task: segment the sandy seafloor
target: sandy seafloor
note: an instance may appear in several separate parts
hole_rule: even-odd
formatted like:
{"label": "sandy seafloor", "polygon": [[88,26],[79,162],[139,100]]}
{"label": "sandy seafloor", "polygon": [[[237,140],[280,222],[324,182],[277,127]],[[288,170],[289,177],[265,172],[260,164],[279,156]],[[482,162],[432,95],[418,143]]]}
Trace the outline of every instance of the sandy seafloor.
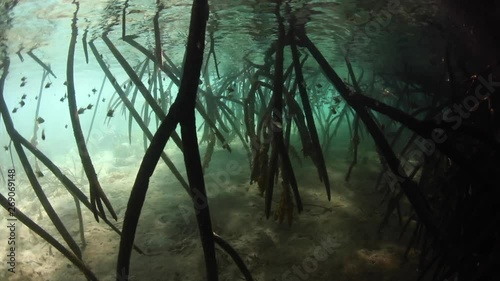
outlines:
{"label": "sandy seafloor", "polygon": [[[332,189],[332,201],[327,200],[323,184],[319,181],[316,169],[308,159],[293,163],[305,209],[300,215],[295,211],[292,226],[277,223],[273,218],[266,220],[264,213],[264,198],[260,196],[256,184],[249,185],[249,165],[241,147],[233,146],[233,154],[217,147],[205,176],[214,230],[235,248],[247,264],[255,280],[265,281],[328,280],[350,281],[365,280],[415,280],[416,272],[415,253],[411,251],[410,260],[403,263],[402,254],[405,249],[407,238],[398,241],[399,227],[396,219],[392,218],[390,225],[379,234],[377,230],[386,204],[379,205],[384,194],[375,190],[375,182],[380,170],[377,156],[372,147],[360,150],[360,158],[349,183],[343,181],[350,161],[346,148],[348,143],[337,139],[326,157]],[[197,281],[204,280],[205,272],[202,250],[191,202],[186,192],[173,176],[164,163],[160,162],[152,178],[136,236],[136,244],[148,254],[143,256],[134,252],[131,261],[131,280],[146,280]],[[50,245],[23,226],[17,229],[17,262],[15,275],[8,273],[3,262],[0,280],[86,280],[83,274]],[[116,224],[120,230],[129,195],[142,157],[142,144],[129,145],[125,143],[92,157],[103,187],[114,207],[119,219]],[[105,223],[96,223],[91,213],[84,208],[86,246],[83,251],[86,264],[93,270],[100,280],[109,281],[114,280],[119,238]],[[81,244],[78,232],[78,223],[73,198],[55,182],[53,176],[48,175],[40,180],[49,196],[54,207],[77,242]],[[55,230],[35,199],[20,187],[19,207],[53,234]],[[237,268],[226,254],[217,248],[220,280],[244,280]],[[167,153],[184,175],[182,156],[177,149],[169,147]],[[328,252],[322,251],[321,260],[314,258],[323,245],[328,245]],[[72,168],[74,158],[58,159]],[[275,190],[274,201],[279,200],[280,191]],[[1,228],[0,237],[6,237],[6,229]],[[20,178],[17,185],[30,185]],[[84,192],[88,195],[88,184],[84,181]]]}

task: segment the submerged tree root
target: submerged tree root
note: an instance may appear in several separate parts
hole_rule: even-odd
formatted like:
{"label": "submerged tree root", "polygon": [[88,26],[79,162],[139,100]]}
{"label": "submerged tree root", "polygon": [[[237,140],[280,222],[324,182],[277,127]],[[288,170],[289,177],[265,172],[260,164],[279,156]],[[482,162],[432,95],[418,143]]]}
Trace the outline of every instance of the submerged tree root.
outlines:
{"label": "submerged tree root", "polygon": [[74,66],[74,57],[77,33],[78,31],[76,24],[79,7],[79,2],[73,2],[76,6],[72,23],[72,34],[68,53],[66,73],[67,78],[68,102],[68,106],[70,114],[73,131],[84,170],[89,181],[90,187],[90,199],[92,206],[92,210],[94,214],[94,218],[99,222],[99,212],[106,214],[102,204],[104,202],[112,217],[117,220],[116,214],[109,200],[102,189],[100,184],[85,143],[85,139],[81,127],[78,115],[78,108],[76,102],[76,95],[75,91],[73,70]]}

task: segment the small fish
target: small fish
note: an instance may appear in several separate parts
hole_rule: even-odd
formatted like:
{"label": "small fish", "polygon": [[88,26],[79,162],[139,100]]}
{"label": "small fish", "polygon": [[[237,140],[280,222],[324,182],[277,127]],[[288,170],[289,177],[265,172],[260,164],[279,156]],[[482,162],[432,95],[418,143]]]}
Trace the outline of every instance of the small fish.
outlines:
{"label": "small fish", "polygon": [[25,94],[23,94],[21,98],[22,99],[24,99],[28,96]]}
{"label": "small fish", "polygon": [[50,87],[52,83],[51,82],[47,82],[45,86],[45,88],[50,88]]}
{"label": "small fish", "polygon": [[44,174],[39,170],[37,170],[36,173],[37,177],[44,177]]}
{"label": "small fish", "polygon": [[67,123],[65,126],[66,130],[68,127]]}
{"label": "small fish", "polygon": [[124,91],[125,89],[126,91],[126,87],[127,87],[125,83],[123,86]]}
{"label": "small fish", "polygon": [[275,125],[277,128],[282,129],[282,124],[281,123],[276,121],[272,121],[273,125]]}
{"label": "small fish", "polygon": [[392,94],[390,90],[386,88],[385,90],[384,88],[381,94],[384,97],[393,97],[395,98],[396,97],[393,93]]}
{"label": "small fish", "polygon": [[231,93],[235,91],[234,90],[230,85],[227,90],[229,92],[227,93]]}
{"label": "small fish", "polygon": [[94,105],[90,104],[85,108],[89,110],[93,108],[93,106]]}
{"label": "small fish", "polygon": [[38,96],[35,96],[35,100],[38,100]]}
{"label": "small fish", "polygon": [[336,108],[334,106],[330,106],[330,111],[334,114],[338,113],[337,112]]}
{"label": "small fish", "polygon": [[85,110],[85,108],[79,108],[77,112],[79,114],[83,114]]}
{"label": "small fish", "polygon": [[24,75],[21,79],[22,82],[26,81],[27,79]]}
{"label": "small fish", "polygon": [[143,14],[144,12],[140,10],[136,9],[128,11],[127,15],[128,14],[139,13]]}
{"label": "small fish", "polygon": [[18,109],[16,106],[14,109],[13,107],[12,113],[16,113]]}
{"label": "small fish", "polygon": [[45,122],[45,121],[42,117],[38,117],[36,120],[38,124],[41,124]]}
{"label": "small fish", "polygon": [[322,88],[322,85],[318,83],[319,84],[316,84],[317,89],[318,88]]}
{"label": "small fish", "polygon": [[114,111],[113,109],[109,109],[107,113],[107,117],[111,117],[109,118],[113,117]]}
{"label": "small fish", "polygon": [[63,97],[61,97],[60,100],[60,102],[64,102],[65,98]]}
{"label": "small fish", "polygon": [[105,102],[106,99],[104,98],[103,97],[102,102]]}
{"label": "small fish", "polygon": [[62,84],[66,86],[67,85],[67,81],[66,81]]}
{"label": "small fish", "polygon": [[25,104],[25,103],[22,99],[19,103],[22,108]]}
{"label": "small fish", "polygon": [[43,128],[41,136],[42,140],[45,140],[46,136],[45,138],[45,133]]}
{"label": "small fish", "polygon": [[335,96],[333,99],[336,104],[337,104],[341,102],[341,100],[339,96]]}
{"label": "small fish", "polygon": [[24,87],[25,86],[27,82],[25,81],[23,81],[20,85],[20,87]]}
{"label": "small fish", "polygon": [[92,91],[94,94],[98,91],[94,88],[93,87]]}
{"label": "small fish", "polygon": [[88,97],[90,97],[90,94],[88,94]]}
{"label": "small fish", "polygon": [[5,151],[8,151],[9,147],[8,149],[8,146],[4,146]]}

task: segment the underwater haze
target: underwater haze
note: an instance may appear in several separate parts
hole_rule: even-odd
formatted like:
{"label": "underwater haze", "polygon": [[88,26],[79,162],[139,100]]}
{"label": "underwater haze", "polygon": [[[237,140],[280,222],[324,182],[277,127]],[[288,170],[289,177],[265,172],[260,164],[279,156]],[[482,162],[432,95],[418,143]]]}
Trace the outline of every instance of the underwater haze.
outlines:
{"label": "underwater haze", "polygon": [[[266,1],[256,0],[208,1],[206,29],[202,19],[206,1],[52,0],[0,0],[0,146],[0,202],[2,206],[0,236],[0,280],[253,280],[268,281],[317,280],[480,280],[475,258],[482,251],[456,247],[466,241],[478,241],[483,232],[453,239],[446,235],[474,233],[478,225],[462,226],[460,206],[479,184],[495,186],[497,177],[482,181],[460,177],[477,162],[497,163],[500,138],[497,96],[486,94],[464,103],[480,81],[490,81],[483,89],[497,89],[498,34],[490,34],[498,7],[445,0],[408,0]],[[494,166],[475,166],[482,180],[498,174]],[[450,113],[453,104],[464,104],[464,113]],[[463,198],[448,187],[462,184]],[[444,135],[451,137],[444,145],[439,139]],[[197,35],[205,42],[188,40]],[[197,65],[197,51],[204,56]],[[485,221],[499,221],[483,215]]]}

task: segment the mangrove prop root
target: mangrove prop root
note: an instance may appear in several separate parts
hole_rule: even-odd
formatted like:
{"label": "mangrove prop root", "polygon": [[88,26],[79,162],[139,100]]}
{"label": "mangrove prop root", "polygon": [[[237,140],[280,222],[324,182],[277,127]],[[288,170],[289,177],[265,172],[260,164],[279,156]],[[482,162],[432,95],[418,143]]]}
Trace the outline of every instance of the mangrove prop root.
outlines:
{"label": "mangrove prop root", "polygon": [[360,142],[360,138],[358,133],[359,121],[359,116],[355,114],[353,128],[353,135],[352,139],[353,151],[353,159],[348,169],[345,179],[346,182],[349,181],[352,171],[354,167],[357,163],[358,155],[358,147]]}
{"label": "mangrove prop root", "polygon": [[297,101],[293,98],[291,93],[284,89],[286,98],[285,100],[287,104],[289,111],[289,115],[293,115],[292,116],[298,130],[299,136],[300,137],[303,149],[303,157],[311,156],[313,162],[317,167],[317,161],[313,154],[314,154],[312,142],[309,131],[308,131],[304,115]]}
{"label": "mangrove prop root", "polygon": [[[133,118],[132,114],[129,114],[128,128],[129,142],[131,145],[132,141],[132,124]],[[142,68],[141,68],[139,73],[139,77],[141,80],[143,76],[148,65],[148,63],[147,59],[146,59],[143,64]],[[136,96],[137,98],[138,87],[134,87],[132,95],[132,99],[130,101],[133,107],[134,103],[135,105]],[[123,102],[123,100],[122,95],[119,94],[120,97]],[[117,94],[118,92],[120,90],[117,90]],[[129,95],[124,95],[127,96]]]}
{"label": "mangrove prop root", "polygon": [[[358,153],[358,147],[360,142],[360,138],[358,133],[359,123],[359,117],[358,115],[354,113],[354,121],[352,131],[353,158],[353,159],[348,169],[348,171],[345,178],[345,181],[349,181],[352,170],[357,163]],[[360,93],[362,92],[360,87],[359,86],[357,78],[356,78],[351,64],[349,59],[346,57],[345,59],[349,74],[352,80],[353,85],[356,92]]]}
{"label": "mangrove prop root", "polygon": [[252,153],[254,157],[258,151],[257,147],[254,145],[257,141],[256,137],[255,128],[254,122],[255,124],[255,92],[257,91],[257,87],[259,87],[259,82],[253,82],[247,96],[244,100],[244,122],[246,130],[246,135],[250,139]]}
{"label": "mangrove prop root", "polygon": [[[157,164],[160,158],[166,143],[179,122],[178,106],[175,101],[169,112],[160,125],[152,139],[150,144],[143,158],[130,195],[123,223],[122,232],[122,237],[120,241],[120,245],[117,264],[117,271],[118,276],[128,276],[130,265],[131,248],[134,240],[138,222],[142,208],[149,185],[149,179],[152,175]],[[124,279],[116,279],[121,281]]]}
{"label": "mangrove prop root", "polygon": [[215,145],[215,136],[212,132],[207,138],[208,138],[207,141],[208,142],[207,147],[203,161],[203,166],[202,166],[204,171],[208,168],[211,160]]}
{"label": "mangrove prop root", "polygon": [[[23,224],[36,233],[61,253],[84,273],[88,280],[93,281],[97,281],[98,279],[90,269],[83,262],[80,258],[68,250],[47,232],[37,224],[34,222],[20,210],[16,208],[16,210],[14,213],[15,217]],[[7,210],[9,211],[10,205],[7,199],[0,193],[0,204]]]}
{"label": "mangrove prop root", "polygon": [[267,219],[269,218],[271,211],[272,198],[273,194],[275,178],[276,178],[276,174],[278,158],[278,153],[275,141],[273,141],[271,147],[271,153],[269,163],[267,166],[268,169],[266,173],[266,178],[263,178],[266,180],[265,185],[265,214]]}
{"label": "mangrove prop root", "polygon": [[[169,78],[172,81],[178,86],[179,86],[180,82],[179,78],[168,68],[167,68],[165,64],[159,64],[157,63],[155,55],[140,44],[132,38],[127,36],[123,40],[133,47],[135,48],[142,53],[149,59],[157,64],[160,68]],[[165,58],[165,53],[164,56]]]}
{"label": "mangrove prop root", "polygon": [[223,144],[222,148],[227,149],[231,153],[231,149],[228,143],[225,138],[220,131],[215,125],[214,121],[212,121],[205,111],[202,106],[198,101],[195,106],[198,112],[209,126],[212,130],[219,141]]}
{"label": "mangrove prop root", "polygon": [[5,80],[7,76],[10,63],[8,57],[4,62],[4,70],[0,79],[0,112],[2,112],[3,119],[7,132],[9,135],[30,183],[35,193],[50,219],[58,231],[74,253],[81,259],[81,253],[80,249],[62,222],[46,196],[32,168],[20,142],[19,135],[15,128],[6,105],[4,97],[4,90]]}
{"label": "mangrove prop root", "polygon": [[57,78],[58,77],[54,74],[49,66],[41,61],[35,54],[33,54],[32,50],[31,50],[27,52],[28,55],[44,69],[49,73],[55,78]]}
{"label": "mangrove prop root", "polygon": [[31,143],[35,146],[37,146],[37,135],[39,127],[37,120],[39,116],[39,112],[43,96],[42,95],[45,83],[45,79],[47,78],[48,74],[48,72],[44,69],[41,82],[37,100],[37,104],[34,118],[34,122],[33,135],[31,139]]}
{"label": "mangrove prop root", "polygon": [[153,19],[154,32],[155,40],[155,53],[156,61],[157,65],[161,66],[163,64],[162,61],[161,37],[159,23],[159,19],[160,13],[163,8],[163,6],[161,5],[157,5],[157,10],[155,15]]}
{"label": "mangrove prop root", "polygon": [[[123,56],[117,49],[114,44],[110,41],[106,34],[103,34],[102,38],[105,43],[117,60],[141,93],[148,104],[153,110],[158,118],[162,119],[165,118],[165,114],[157,102],[153,97],[139,77],[127,61]],[[181,142],[176,132],[174,132],[172,137],[177,146],[182,150],[183,150]]]}
{"label": "mangrove prop root", "polygon": [[219,109],[226,118],[228,122],[231,126],[233,130],[241,141],[246,152],[247,152],[247,156],[250,157],[251,153],[250,149],[239,129],[238,129],[236,125],[240,123],[236,122],[233,120],[238,120],[235,115],[230,113],[229,107],[225,104],[219,101],[218,100]]}
{"label": "mangrove prop root", "polygon": [[[181,83],[179,91],[179,105],[183,105],[184,109],[182,119],[180,120],[182,140],[185,146],[191,148],[184,151],[184,159],[189,182],[192,193],[192,198],[198,224],[202,246],[204,253],[207,276],[208,281],[218,281],[218,270],[215,255],[214,237],[213,234],[209,209],[208,198],[206,192],[196,134],[195,113],[196,100],[198,85],[192,81],[199,81],[203,60],[206,26],[208,18],[209,9],[207,0],[198,0],[193,2],[188,40],[186,51],[186,56]],[[200,205],[200,199],[205,202]]]}
{"label": "mangrove prop root", "polygon": [[[26,148],[56,176],[67,190],[90,210],[92,210],[92,207],[88,199],[84,193],[65,175],[63,173],[53,162],[39,150],[34,146],[30,142],[24,138],[15,130],[12,139],[16,139]],[[100,212],[99,215],[108,226],[119,235],[122,233],[108,220],[103,216]],[[145,253],[134,244],[134,249],[141,254]]]}
{"label": "mangrove prop root", "polygon": [[[126,34],[126,11],[129,6],[128,1],[129,3],[129,0],[125,0],[125,2],[122,11],[122,19],[121,17],[122,23],[122,27],[121,25],[122,31],[122,39],[125,38]],[[88,61],[87,62],[88,64]]]}
{"label": "mangrove prop root", "polygon": [[[122,89],[117,83],[111,83],[120,98],[138,125],[142,130],[148,139],[152,141],[154,137],[147,126],[142,119],[140,115],[129,100],[126,94]],[[166,154],[163,151],[160,156],[167,166],[185,189],[189,192],[188,184],[172,162]],[[98,63],[108,79],[108,80],[113,81],[116,79],[114,77],[100,56],[92,40],[89,45]]]}
{"label": "mangrove prop root", "polygon": [[[205,101],[206,111],[207,115],[212,119],[210,120],[215,120],[216,118],[215,113],[217,112],[216,107],[215,99],[213,95],[212,88],[211,84],[210,83],[209,75],[207,73],[203,73],[206,89],[206,95],[204,95]],[[200,143],[207,141],[210,131],[208,124],[205,122],[203,122],[203,132],[202,136],[200,140]]]}
{"label": "mangrove prop root", "polygon": [[84,31],[84,33],[82,37],[82,44],[84,52],[85,60],[87,64],[89,63],[88,50],[87,42],[88,26]]}
{"label": "mangrove prop root", "polygon": [[[24,62],[24,59],[21,53],[22,49],[23,50],[22,46],[16,53],[18,56],[21,62]],[[3,67],[1,66],[0,66],[1,69]]]}
{"label": "mangrove prop root", "polygon": [[81,242],[85,249],[86,243],[84,232],[84,225],[80,202],[78,198],[77,197],[73,195],[73,197],[75,204],[79,225],[79,231]]}
{"label": "mangrove prop root", "polygon": [[[214,132],[216,136],[222,144],[224,144],[223,148],[227,149],[228,151],[232,151],[231,150],[224,137],[217,127],[216,127],[214,122],[210,119],[207,113],[201,105],[197,103],[196,108],[199,113],[205,121],[210,127]],[[145,48],[131,38],[125,38],[124,41],[128,43],[137,49],[147,57],[154,62],[156,62],[155,56]],[[180,81],[165,64],[160,65],[160,69],[172,80],[174,84],[180,87]],[[172,136],[175,143],[179,146],[181,142],[176,132]],[[166,54],[163,51],[163,58],[168,62],[172,63]],[[203,94],[205,94],[204,91],[198,90]]]}
{"label": "mangrove prop root", "polygon": [[210,41],[210,46],[205,66],[204,72],[205,74],[208,68],[208,64],[210,57],[210,55],[212,55],[214,60],[214,65],[216,72],[217,78],[220,79],[220,75],[218,65],[217,59],[215,51],[215,44],[214,34],[213,30],[209,33]]}
{"label": "mangrove prop root", "polygon": [[287,181],[286,177],[283,177],[283,181],[281,183],[282,191],[280,200],[278,204],[278,207],[275,213],[275,219],[278,220],[278,223],[281,224],[286,216],[287,218],[288,225],[291,226],[293,221],[293,204],[291,196],[290,187],[289,183]]}
{"label": "mangrove prop root", "polygon": [[283,96],[284,80],[283,69],[285,37],[285,29],[283,23],[283,19],[280,14],[279,9],[280,4],[276,6],[275,14],[278,19],[278,37],[276,49],[276,55],[274,71],[274,81],[273,92],[270,103],[272,106],[272,121],[270,127],[273,135],[271,157],[269,166],[267,184],[265,198],[265,214],[268,219],[270,214],[273,190],[276,173],[278,166],[278,158],[281,160],[283,170],[282,174],[283,180],[290,184],[293,191],[299,213],[303,210],[301,199],[296,180],[287,150],[284,143],[283,126]]}
{"label": "mangrove prop root", "polygon": [[[306,91],[305,84],[300,63],[298,52],[295,42],[295,40],[291,40],[291,47],[297,82],[299,92],[303,106],[308,127],[312,143],[313,149],[314,149],[312,158],[317,167],[318,171],[320,175],[320,180],[324,182],[325,187],[327,195],[329,202],[331,199],[331,193],[329,179],[324,158],[322,153],[318,135],[317,131],[312,114],[309,98]],[[289,37],[294,38],[294,32],[293,27],[290,30],[291,36]]]}
{"label": "mangrove prop root", "polygon": [[93,126],[98,109],[101,101],[101,97],[104,87],[105,82],[106,80],[106,76],[104,76],[101,85],[95,104],[95,109],[93,113],[92,118],[89,129],[87,133],[87,138],[86,136],[85,143],[87,144],[90,137],[90,134],[93,128]]}
{"label": "mangrove prop root", "polygon": [[305,46],[316,60],[322,69],[326,76],[332,83],[346,101],[356,111],[360,118],[366,125],[375,142],[384,155],[392,172],[397,175],[402,179],[401,186],[407,197],[415,209],[419,217],[433,234],[436,239],[443,239],[442,234],[429,208],[425,199],[413,181],[407,181],[407,176],[400,173],[401,169],[399,161],[390,147],[382,133],[364,107],[353,96],[362,96],[362,93],[355,93],[349,89],[329,64],[317,48],[310,40],[305,33],[304,26],[301,26],[301,29],[296,29],[301,44]]}
{"label": "mangrove prop root", "polygon": [[254,280],[250,272],[245,264],[243,260],[238,254],[231,246],[230,244],[226,242],[223,238],[214,232],[213,234],[215,243],[221,247],[226,253],[228,253],[242,273],[246,281],[252,281]]}
{"label": "mangrove prop root", "polygon": [[278,168],[278,142],[280,141],[279,137],[281,136],[281,143],[283,139],[282,124],[282,113],[283,107],[282,103],[283,75],[283,63],[284,33],[284,28],[279,16],[279,3],[276,8],[275,13],[279,22],[278,33],[277,47],[274,71],[274,88],[268,110],[271,116],[268,122],[273,137],[271,141],[271,152],[267,175],[267,180],[265,192],[265,215],[268,220],[271,212],[272,199],[277,170]]}
{"label": "mangrove prop root", "polygon": [[74,67],[74,58],[76,41],[78,30],[76,25],[79,8],[79,2],[74,2],[76,8],[72,22],[72,34],[68,53],[66,74],[67,78],[68,104],[72,125],[74,135],[83,167],[89,181],[90,189],[90,195],[93,213],[96,220],[99,221],[98,211],[104,214],[106,213],[102,205],[103,201],[112,217],[117,220],[116,214],[112,207],[110,202],[102,189],[97,177],[97,174],[92,163],[89,153],[85,144],[85,139],[81,127],[78,114],[78,108],[76,102],[76,96],[74,82],[74,75],[73,71]]}
{"label": "mangrove prop root", "polygon": [[130,265],[131,246],[134,239],[140,214],[145,198],[149,183],[149,179],[153,173],[165,145],[178,123],[181,123],[181,133],[184,145],[191,148],[183,151],[193,201],[204,251],[208,281],[218,281],[218,276],[213,234],[207,200],[199,203],[207,198],[203,179],[201,163],[197,144],[194,111],[196,104],[197,83],[191,83],[198,80],[200,76],[205,38],[206,21],[208,20],[208,1],[199,0],[193,2],[185,65],[178,96],[172,105],[168,114],[162,121],[147,150],[138,172],[128,203],[123,225],[123,230],[116,271],[118,280],[124,277],[127,281]]}

